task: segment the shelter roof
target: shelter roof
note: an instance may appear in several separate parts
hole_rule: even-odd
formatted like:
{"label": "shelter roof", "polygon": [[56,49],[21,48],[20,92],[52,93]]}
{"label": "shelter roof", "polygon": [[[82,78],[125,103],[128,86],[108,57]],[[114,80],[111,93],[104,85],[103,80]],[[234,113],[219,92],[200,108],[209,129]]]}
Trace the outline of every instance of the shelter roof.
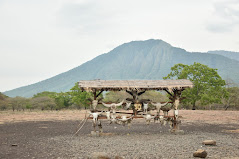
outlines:
{"label": "shelter roof", "polygon": [[178,80],[83,80],[78,82],[79,86],[79,88],[83,91],[111,91],[130,90],[154,90],[173,89],[182,89],[189,88],[193,87],[193,83],[189,80],[185,79],[182,79]]}

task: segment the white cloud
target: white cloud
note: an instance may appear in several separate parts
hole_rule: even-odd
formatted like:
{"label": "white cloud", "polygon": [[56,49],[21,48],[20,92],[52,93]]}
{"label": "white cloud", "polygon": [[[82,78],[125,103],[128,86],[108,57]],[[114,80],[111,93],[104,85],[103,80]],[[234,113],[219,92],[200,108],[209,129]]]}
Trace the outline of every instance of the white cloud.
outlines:
{"label": "white cloud", "polygon": [[208,21],[207,28],[209,31],[216,32],[231,32],[239,27],[239,0],[225,0],[221,1],[215,1],[212,15]]}
{"label": "white cloud", "polygon": [[[31,0],[5,0],[0,1],[0,65],[1,82],[0,91],[4,91],[32,83],[40,81],[71,69],[103,53],[109,52],[113,48],[126,42],[129,42],[134,40],[161,39],[169,43],[174,46],[180,47],[190,51],[205,51],[219,49],[239,51],[238,40],[238,1],[232,0],[228,3],[225,1],[215,2],[211,0],[203,0],[199,1],[191,0],[152,0],[148,1],[144,0],[133,0],[129,1],[125,0],[118,1],[114,0],[50,0],[33,1]],[[214,34],[219,31],[222,34]]]}

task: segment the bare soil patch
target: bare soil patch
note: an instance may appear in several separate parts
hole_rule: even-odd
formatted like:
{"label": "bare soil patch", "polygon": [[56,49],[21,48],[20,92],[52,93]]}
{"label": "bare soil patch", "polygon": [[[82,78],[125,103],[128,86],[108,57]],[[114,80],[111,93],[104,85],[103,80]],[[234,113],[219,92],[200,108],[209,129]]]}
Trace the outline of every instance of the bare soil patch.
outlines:
{"label": "bare soil patch", "polygon": [[[93,137],[89,135],[92,129],[91,121],[87,121],[83,129],[79,132],[78,136],[71,137],[76,131],[78,125],[85,115],[85,111],[73,110],[66,111],[30,112],[0,112],[0,145],[0,158],[87,158],[92,152],[106,152],[112,157],[118,155],[128,159],[135,158],[193,158],[193,152],[199,149],[205,149],[208,153],[208,158],[239,158],[239,111],[204,111],[198,110],[194,111],[188,110],[181,110],[180,112],[182,123],[180,127],[185,131],[185,135],[174,135],[168,132],[169,126],[163,126],[153,123],[146,125],[143,120],[134,120],[130,129],[121,125],[109,125],[105,119],[103,122],[103,127],[105,134],[111,134],[98,137]],[[210,139],[217,141],[217,146],[208,146],[202,145],[202,141]]]}
{"label": "bare soil patch", "polygon": [[87,110],[62,110],[60,111],[13,111],[0,111],[0,117],[1,115],[0,122],[1,123],[17,122],[32,121],[53,121],[72,120],[80,120],[84,118],[86,111]]}

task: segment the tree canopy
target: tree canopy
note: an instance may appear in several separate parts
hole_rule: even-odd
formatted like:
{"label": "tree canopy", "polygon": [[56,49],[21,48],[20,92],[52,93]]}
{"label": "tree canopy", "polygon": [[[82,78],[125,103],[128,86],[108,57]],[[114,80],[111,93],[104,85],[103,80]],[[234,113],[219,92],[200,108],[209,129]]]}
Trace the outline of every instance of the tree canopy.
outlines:
{"label": "tree canopy", "polygon": [[34,95],[33,98],[42,97],[47,97],[45,96],[52,97],[57,93],[55,92],[43,91],[45,92],[41,92]]}
{"label": "tree canopy", "polygon": [[217,72],[217,69],[214,69],[202,64],[196,62],[192,65],[176,64],[171,68],[171,72],[163,79],[188,79],[193,82],[194,86],[193,88],[187,89],[182,93],[182,97],[186,97],[182,101],[186,104],[192,104],[194,110],[196,107],[196,103],[198,100],[202,104],[220,103],[221,101],[222,96],[226,96],[227,92],[224,86],[226,85],[225,81],[221,78]]}
{"label": "tree canopy", "polygon": [[[79,88],[78,83],[75,83],[75,86],[71,88],[71,91],[69,92],[72,98],[71,99],[72,103],[74,103],[79,109],[81,106],[85,107],[85,109],[89,106],[90,102],[91,99],[92,101],[93,97],[93,93],[91,92],[87,92],[85,91],[81,92],[83,91]],[[99,97],[102,98],[103,96],[101,93]],[[98,91],[97,93],[99,93]]]}

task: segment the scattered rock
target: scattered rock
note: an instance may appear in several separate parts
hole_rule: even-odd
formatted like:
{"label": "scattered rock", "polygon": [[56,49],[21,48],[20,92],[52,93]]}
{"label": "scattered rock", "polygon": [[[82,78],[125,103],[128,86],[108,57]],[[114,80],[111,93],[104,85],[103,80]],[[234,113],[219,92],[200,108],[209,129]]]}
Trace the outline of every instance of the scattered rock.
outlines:
{"label": "scattered rock", "polygon": [[114,133],[100,133],[100,136],[110,136],[114,135]]}
{"label": "scattered rock", "polygon": [[91,136],[97,137],[101,136],[100,135],[99,131],[91,131]]}
{"label": "scattered rock", "polygon": [[49,127],[47,127],[40,127],[38,128],[45,129]]}
{"label": "scattered rock", "polygon": [[124,159],[124,157],[119,156],[115,156],[115,158],[113,159]]}
{"label": "scattered rock", "polygon": [[184,133],[184,131],[183,130],[179,130],[169,129],[169,130],[172,134],[179,135],[183,135]]}
{"label": "scattered rock", "polygon": [[205,150],[199,149],[193,153],[194,158],[195,157],[206,158],[207,154],[207,152]]}
{"label": "scattered rock", "polygon": [[13,144],[10,146],[19,146],[17,144]]}
{"label": "scattered rock", "polygon": [[237,130],[224,130],[224,132],[235,133],[239,133],[239,129],[235,129]]}
{"label": "scattered rock", "polygon": [[106,154],[108,153],[102,152],[95,152],[91,154],[89,158],[90,159],[110,159],[110,157]]}
{"label": "scattered rock", "polygon": [[216,145],[216,141],[212,140],[205,140],[205,142],[204,140],[202,144],[207,145],[211,145],[215,146]]}

